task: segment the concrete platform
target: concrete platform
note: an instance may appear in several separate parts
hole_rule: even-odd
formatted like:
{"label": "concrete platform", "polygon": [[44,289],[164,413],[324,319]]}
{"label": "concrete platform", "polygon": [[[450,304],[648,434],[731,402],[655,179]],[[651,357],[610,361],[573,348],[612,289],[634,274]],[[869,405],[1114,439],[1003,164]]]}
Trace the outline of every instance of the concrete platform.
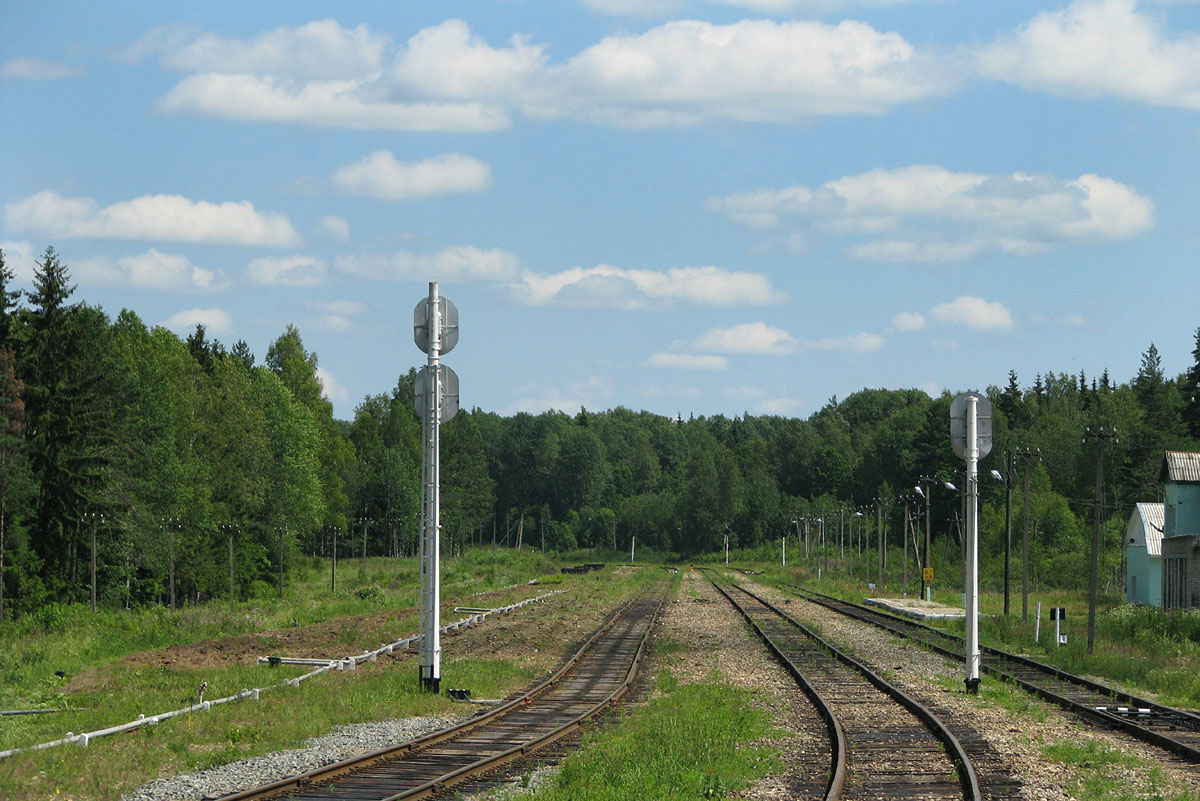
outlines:
{"label": "concrete platform", "polygon": [[893,598],[869,598],[864,600],[864,604],[880,607],[894,613],[919,620],[942,620],[965,619],[966,611],[960,607],[952,607],[934,602],[929,602],[916,598],[897,599]]}

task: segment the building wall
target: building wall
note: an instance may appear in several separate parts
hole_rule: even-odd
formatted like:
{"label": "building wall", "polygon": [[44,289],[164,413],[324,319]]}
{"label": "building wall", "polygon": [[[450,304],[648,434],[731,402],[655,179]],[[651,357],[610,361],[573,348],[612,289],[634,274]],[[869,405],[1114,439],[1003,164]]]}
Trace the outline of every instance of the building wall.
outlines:
{"label": "building wall", "polygon": [[1200,534],[1200,484],[1178,483],[1167,481],[1164,486],[1165,492],[1164,505],[1164,537],[1193,534]]}
{"label": "building wall", "polygon": [[1149,555],[1145,546],[1126,545],[1126,594],[1128,603],[1162,607],[1162,558]]}
{"label": "building wall", "polygon": [[1164,609],[1193,608],[1200,607],[1200,538],[1196,535],[1179,535],[1163,539],[1162,575],[1161,580],[1162,605]]}

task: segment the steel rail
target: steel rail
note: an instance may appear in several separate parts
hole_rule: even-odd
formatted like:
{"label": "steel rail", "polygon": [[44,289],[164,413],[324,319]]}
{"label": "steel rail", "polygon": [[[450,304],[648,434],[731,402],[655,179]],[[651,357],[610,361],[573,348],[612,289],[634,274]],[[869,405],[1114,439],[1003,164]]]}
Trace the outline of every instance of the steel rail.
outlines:
{"label": "steel rail", "polygon": [[[1073,699],[984,658],[980,668],[985,672],[1013,682],[1030,693],[1082,717],[1097,721],[1200,765],[1200,748],[1098,706]],[[981,652],[997,660],[1025,667],[1035,673],[1110,699],[1112,704],[1126,704],[1135,709],[1148,709],[1152,719],[1155,715],[1165,721],[1164,727],[1171,731],[1180,728],[1193,734],[1196,741],[1200,743],[1200,716],[1189,711],[1163,705],[1102,684],[1028,657],[981,645]],[[801,598],[923,644],[938,653],[963,662],[962,638],[913,620],[896,616],[878,609],[870,608],[792,584],[784,583],[787,588],[797,591]],[[929,638],[945,640],[958,645],[958,651],[940,645]]]}
{"label": "steel rail", "polygon": [[738,605],[718,583],[709,576],[713,585],[744,617],[768,646],[776,658],[796,681],[806,695],[811,699],[829,734],[830,744],[830,778],[826,785],[824,801],[836,801],[840,800],[845,778],[849,751],[844,730],[831,705],[780,647],[761,627],[744,608]]}
{"label": "steel rail", "polygon": [[[956,765],[964,800],[969,801],[982,801],[981,784],[972,762],[958,738],[948,729],[935,714],[915,699],[877,674],[865,665],[837,648],[769,602],[746,588],[735,584],[733,587],[761,604],[783,620],[800,630],[806,636],[821,645],[837,660],[860,674],[875,688],[897,702],[917,718],[943,746],[948,757]],[[749,620],[749,613],[719,585],[714,581],[714,586]],[[840,795],[826,795],[827,801],[835,801]],[[768,640],[759,627],[755,625],[761,636]]]}
{"label": "steel rail", "polygon": [[[640,595],[614,610],[588,639],[549,676],[530,689],[498,707],[455,726],[403,743],[387,747],[222,797],[220,801],[249,801],[279,796],[279,794],[323,783],[340,776],[410,754],[415,754],[442,743],[484,730],[500,722],[509,714],[527,707],[565,682],[589,651],[646,597]],[[380,801],[428,798],[510,761],[546,747],[579,727],[602,710],[613,705],[629,691],[639,672],[649,637],[666,596],[660,593],[623,679],[612,692],[549,733],[479,760],[399,793],[375,796]]]}

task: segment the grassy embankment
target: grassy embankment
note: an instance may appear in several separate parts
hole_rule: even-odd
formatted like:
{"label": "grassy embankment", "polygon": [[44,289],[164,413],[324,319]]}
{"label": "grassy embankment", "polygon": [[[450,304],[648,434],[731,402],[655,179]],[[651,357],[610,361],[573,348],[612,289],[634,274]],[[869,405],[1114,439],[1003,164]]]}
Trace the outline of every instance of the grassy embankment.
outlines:
{"label": "grassy embankment", "polygon": [[[255,655],[339,657],[363,651],[417,631],[415,561],[402,561],[395,581],[395,564],[383,558],[370,560],[363,576],[359,559],[339,564],[338,593],[330,594],[328,565],[291,577],[282,601],[275,597],[240,602],[232,613],[226,599],[180,610],[102,610],[93,616],[86,606],[56,607],[0,628],[0,704],[4,709],[54,707],[56,714],[0,718],[0,748],[22,747],[190,705],[205,680],[209,699],[279,683],[308,669],[256,666]],[[0,796],[20,801],[45,798],[116,799],[126,790],[158,776],[192,771],[296,745],[341,724],[394,717],[461,714],[474,710],[419,691],[415,656],[320,676],[298,687],[263,692],[259,701],[236,702],[123,734],[95,740],[85,749],[72,745],[18,755],[0,762]],[[482,606],[498,606],[563,587],[571,591],[530,608],[490,621],[457,644],[451,637],[444,646],[443,686],[471,688],[475,697],[500,697],[523,686],[557,662],[573,639],[547,626],[525,629],[521,617],[570,620],[577,638],[593,628],[607,610],[659,575],[657,571],[562,576],[563,584],[527,585],[530,578],[559,581],[557,564],[536,554],[483,550],[443,562],[443,620],[458,620],[454,605],[479,605],[470,595],[520,585],[488,597]],[[506,636],[503,647],[468,647],[468,640],[491,631]]]}

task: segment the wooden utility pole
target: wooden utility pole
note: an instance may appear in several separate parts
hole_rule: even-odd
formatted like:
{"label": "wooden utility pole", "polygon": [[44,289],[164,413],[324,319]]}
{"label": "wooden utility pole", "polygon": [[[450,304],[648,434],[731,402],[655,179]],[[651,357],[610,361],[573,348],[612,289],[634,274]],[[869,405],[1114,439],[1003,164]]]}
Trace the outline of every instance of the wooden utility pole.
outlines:
{"label": "wooden utility pole", "polygon": [[877,499],[876,504],[879,554],[878,552],[878,579],[879,587],[882,588],[885,563],[884,554],[884,535],[883,512],[883,503],[882,499]]}
{"label": "wooden utility pole", "polygon": [[1004,479],[1006,498],[1005,525],[1004,593],[1004,614],[1007,618],[1010,613],[1010,578],[1011,546],[1012,488],[1013,454],[1010,448],[1006,453],[1006,468]]}
{"label": "wooden utility pole", "polygon": [[1085,433],[1085,438],[1097,440],[1097,454],[1093,530],[1090,566],[1089,605],[1087,636],[1087,654],[1092,655],[1094,649],[1095,621],[1098,581],[1098,562],[1100,531],[1103,519],[1103,461],[1105,444],[1109,441],[1115,441],[1115,432],[1101,428],[1095,430],[1088,428]]}
{"label": "wooden utility pole", "polygon": [[1030,536],[1030,528],[1032,513],[1030,505],[1030,469],[1031,461],[1039,452],[1026,449],[1017,451],[1015,455],[1021,457],[1024,461],[1023,516],[1023,520],[1022,589],[1022,622],[1027,624],[1028,618],[1029,562]]}

